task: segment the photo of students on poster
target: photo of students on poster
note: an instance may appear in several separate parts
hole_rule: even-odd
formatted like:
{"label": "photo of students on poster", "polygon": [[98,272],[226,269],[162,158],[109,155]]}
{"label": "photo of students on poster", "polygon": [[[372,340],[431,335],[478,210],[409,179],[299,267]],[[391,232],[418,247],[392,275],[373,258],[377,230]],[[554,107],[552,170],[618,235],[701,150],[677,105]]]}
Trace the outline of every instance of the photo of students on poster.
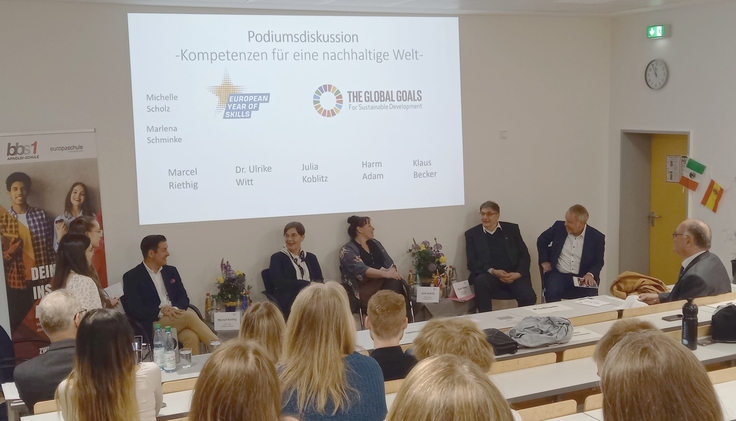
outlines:
{"label": "photo of students on poster", "polygon": [[92,271],[102,288],[107,287],[107,280],[98,169],[95,147],[94,133],[51,135],[12,138],[0,137],[0,150],[8,148],[0,167],[0,175],[6,194],[0,194],[0,234],[11,337],[14,341],[16,357],[19,361],[31,358],[43,351],[48,344],[48,339],[40,327],[35,312],[35,307],[43,296],[51,291],[51,281],[54,276],[58,243],[64,235],[72,231],[88,235],[94,248]]}

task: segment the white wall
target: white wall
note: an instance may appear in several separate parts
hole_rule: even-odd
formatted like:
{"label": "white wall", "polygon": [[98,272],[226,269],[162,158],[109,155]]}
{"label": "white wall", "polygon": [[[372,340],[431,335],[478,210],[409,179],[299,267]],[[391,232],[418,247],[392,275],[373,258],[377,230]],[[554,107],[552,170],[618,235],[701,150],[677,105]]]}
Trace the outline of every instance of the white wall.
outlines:
{"label": "white wall", "polygon": [[[416,210],[377,212],[371,214],[378,236],[405,274],[410,266],[405,252],[412,239],[437,239],[444,245],[450,262],[465,268],[464,231],[479,222],[477,206],[488,198],[501,203],[502,219],[518,223],[536,264],[535,238],[574,203],[583,203],[591,212],[591,224],[611,236],[618,232],[608,230],[607,159],[609,101],[610,21],[606,19],[493,16],[462,16],[460,23],[466,198],[466,206]],[[97,128],[102,202],[104,213],[109,276],[112,283],[141,260],[138,243],[145,234],[162,233],[168,237],[171,254],[169,263],[178,266],[194,304],[202,305],[204,292],[213,291],[221,257],[226,258],[261,290],[260,270],[267,266],[270,254],[281,248],[281,229],[287,221],[298,219],[308,228],[304,247],[317,255],[327,278],[339,278],[337,252],[347,238],[346,214],[150,226],[138,226],[126,12],[170,12],[245,13],[220,9],[167,9],[104,5],[27,2],[0,2],[0,129],[4,132]],[[192,205],[227,206],[215,198],[211,202]],[[508,132],[508,140],[499,140],[501,130]],[[534,281],[538,284],[538,272],[532,267]]]}
{"label": "white wall", "polygon": [[[732,24],[736,21],[736,0],[685,8],[619,17],[614,20],[612,26],[611,71],[611,111],[608,156],[609,171],[608,196],[611,211],[608,222],[609,232],[617,232],[619,214],[615,205],[619,200],[619,174],[621,130],[670,131],[690,132],[690,155],[706,166],[706,183],[695,193],[689,195],[689,216],[704,219],[711,226],[713,233],[712,249],[725,263],[730,274],[729,260],[736,256],[736,244],[733,234],[736,229],[736,166],[732,163],[736,152],[736,56],[733,49],[736,39]],[[644,82],[644,69],[650,60],[661,58],[667,63],[670,75],[666,86],[659,91],[651,91]],[[726,188],[732,188],[723,195],[717,215],[699,204],[711,175]],[[658,24],[672,24],[672,37],[660,40],[648,40],[645,36],[646,26]],[[611,235],[607,249],[609,261],[616,261],[618,246],[611,243],[617,240]]]}

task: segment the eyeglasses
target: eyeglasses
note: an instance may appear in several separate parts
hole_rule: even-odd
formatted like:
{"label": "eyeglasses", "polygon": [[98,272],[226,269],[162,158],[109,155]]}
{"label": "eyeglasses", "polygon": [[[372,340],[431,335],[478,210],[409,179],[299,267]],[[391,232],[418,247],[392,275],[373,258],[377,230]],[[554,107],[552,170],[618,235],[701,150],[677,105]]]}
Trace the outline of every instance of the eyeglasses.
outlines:
{"label": "eyeglasses", "polygon": [[84,316],[84,315],[88,310],[86,309],[84,309],[77,312],[74,317],[80,316],[80,318]]}
{"label": "eyeglasses", "polygon": [[682,234],[674,232],[673,231],[672,236],[673,241],[677,236],[690,237],[690,235],[686,234]]}
{"label": "eyeglasses", "polygon": [[494,215],[498,215],[500,213],[496,212],[480,212],[479,214],[486,217],[490,217]]}

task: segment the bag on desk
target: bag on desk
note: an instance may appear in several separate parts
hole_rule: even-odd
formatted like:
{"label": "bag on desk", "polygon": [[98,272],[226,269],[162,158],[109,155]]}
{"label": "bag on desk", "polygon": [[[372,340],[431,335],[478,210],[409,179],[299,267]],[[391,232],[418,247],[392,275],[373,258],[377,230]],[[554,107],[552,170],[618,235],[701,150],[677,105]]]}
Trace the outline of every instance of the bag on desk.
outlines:
{"label": "bag on desk", "polygon": [[736,343],[736,307],[733,303],[719,307],[713,314],[711,320],[711,339],[716,342]]}
{"label": "bag on desk", "polygon": [[507,335],[499,330],[494,328],[484,329],[487,341],[492,345],[495,355],[514,354],[518,351],[518,343],[512,339]]}

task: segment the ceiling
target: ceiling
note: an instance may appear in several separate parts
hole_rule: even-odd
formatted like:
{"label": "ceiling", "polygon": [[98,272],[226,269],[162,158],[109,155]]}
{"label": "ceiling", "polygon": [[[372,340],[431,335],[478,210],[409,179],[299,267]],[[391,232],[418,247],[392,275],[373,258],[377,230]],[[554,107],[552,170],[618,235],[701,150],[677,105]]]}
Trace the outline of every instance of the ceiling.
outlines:
{"label": "ceiling", "polygon": [[527,14],[605,16],[639,12],[665,8],[679,7],[720,0],[36,0],[48,2],[71,2],[159,6],[180,6],[280,10],[293,10],[323,12],[351,12],[429,14],[452,15],[481,14]]}

